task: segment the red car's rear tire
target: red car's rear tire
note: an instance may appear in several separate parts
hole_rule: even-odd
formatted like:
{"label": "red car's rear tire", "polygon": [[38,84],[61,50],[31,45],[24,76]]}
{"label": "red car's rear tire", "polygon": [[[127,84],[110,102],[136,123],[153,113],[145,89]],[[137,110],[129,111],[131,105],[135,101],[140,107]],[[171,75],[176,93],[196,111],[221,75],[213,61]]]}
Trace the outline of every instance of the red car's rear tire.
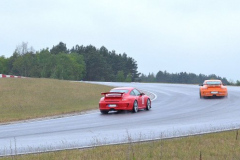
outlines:
{"label": "red car's rear tire", "polygon": [[137,101],[134,101],[132,112],[135,113],[139,112],[138,111],[138,105]]}
{"label": "red car's rear tire", "polygon": [[103,114],[108,114],[109,111],[107,110],[101,110],[99,111]]}

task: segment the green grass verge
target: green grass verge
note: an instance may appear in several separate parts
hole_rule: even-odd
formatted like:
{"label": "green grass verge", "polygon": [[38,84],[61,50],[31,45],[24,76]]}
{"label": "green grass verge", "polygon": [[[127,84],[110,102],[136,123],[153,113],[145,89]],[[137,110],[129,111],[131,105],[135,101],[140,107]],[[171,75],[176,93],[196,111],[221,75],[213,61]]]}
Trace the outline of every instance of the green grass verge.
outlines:
{"label": "green grass verge", "polygon": [[232,131],[228,131],[217,133],[206,134],[204,135],[192,136],[181,138],[170,139],[138,143],[131,143],[120,145],[113,145],[97,147],[89,149],[76,150],[68,150],[53,152],[43,153],[24,155],[4,157],[1,159],[8,160],[12,159],[23,160],[83,160],[87,159],[96,160],[202,160],[235,160],[240,159],[240,137],[237,137],[238,130],[234,130]]}
{"label": "green grass verge", "polygon": [[30,78],[20,79],[4,78],[0,78],[0,123],[14,121],[30,119],[58,115],[63,114],[80,112],[94,109],[98,109],[98,103],[101,96],[101,92],[109,91],[111,87],[93,84],[81,83],[74,83],[69,81],[49,79],[40,79]]}

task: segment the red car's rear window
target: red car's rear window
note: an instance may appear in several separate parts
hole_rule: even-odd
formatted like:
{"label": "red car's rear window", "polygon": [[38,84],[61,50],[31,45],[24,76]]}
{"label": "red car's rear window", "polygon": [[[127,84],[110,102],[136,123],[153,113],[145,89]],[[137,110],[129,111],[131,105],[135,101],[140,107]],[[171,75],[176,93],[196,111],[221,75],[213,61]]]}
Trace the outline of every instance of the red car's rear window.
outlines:
{"label": "red car's rear window", "polygon": [[124,93],[128,93],[129,90],[118,89],[114,89],[109,92],[113,92]]}

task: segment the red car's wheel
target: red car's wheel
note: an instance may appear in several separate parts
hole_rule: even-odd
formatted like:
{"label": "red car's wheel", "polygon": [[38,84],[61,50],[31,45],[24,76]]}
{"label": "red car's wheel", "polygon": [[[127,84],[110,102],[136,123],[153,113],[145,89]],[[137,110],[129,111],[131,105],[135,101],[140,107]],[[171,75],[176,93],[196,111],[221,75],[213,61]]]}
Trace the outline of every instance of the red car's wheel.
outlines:
{"label": "red car's wheel", "polygon": [[99,111],[103,114],[108,114],[109,111],[107,110],[101,110]]}
{"label": "red car's wheel", "polygon": [[150,98],[149,100],[148,98],[146,106],[146,110],[150,110],[151,106]]}
{"label": "red car's wheel", "polygon": [[139,112],[138,111],[138,105],[137,101],[134,101],[132,112],[135,113]]}

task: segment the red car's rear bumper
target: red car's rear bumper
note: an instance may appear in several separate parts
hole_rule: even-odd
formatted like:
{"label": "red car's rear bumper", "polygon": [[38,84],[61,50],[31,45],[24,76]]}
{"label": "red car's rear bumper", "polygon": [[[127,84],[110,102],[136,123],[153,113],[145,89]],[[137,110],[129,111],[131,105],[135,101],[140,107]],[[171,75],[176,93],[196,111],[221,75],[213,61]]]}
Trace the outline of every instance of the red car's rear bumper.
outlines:
{"label": "red car's rear bumper", "polygon": [[133,106],[132,104],[131,106],[131,104],[127,102],[128,103],[124,102],[120,102],[116,103],[112,102],[100,102],[99,105],[99,109],[102,110],[132,110]]}

